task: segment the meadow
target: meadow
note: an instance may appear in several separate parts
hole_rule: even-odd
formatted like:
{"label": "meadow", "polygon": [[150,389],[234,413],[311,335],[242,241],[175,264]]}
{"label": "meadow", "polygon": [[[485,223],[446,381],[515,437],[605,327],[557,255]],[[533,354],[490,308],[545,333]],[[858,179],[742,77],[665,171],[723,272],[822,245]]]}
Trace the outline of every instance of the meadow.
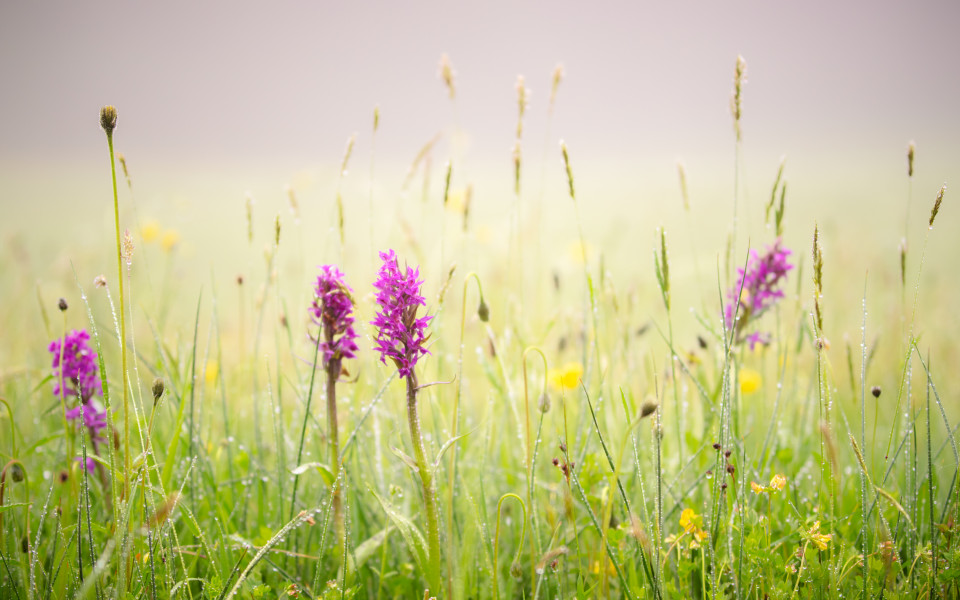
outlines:
{"label": "meadow", "polygon": [[[123,106],[102,108],[103,164],[93,175],[109,193],[64,203],[64,224],[8,238],[0,273],[5,307],[0,370],[0,598],[41,598],[902,598],[960,598],[960,502],[956,360],[956,221],[946,186],[914,183],[922,152],[904,142],[902,168],[868,210],[842,207],[835,197],[796,203],[790,160],[772,156],[770,173],[744,175],[741,97],[742,63],[738,60],[731,87],[731,172],[715,179],[678,165],[672,189],[651,194],[646,206],[604,203],[630,175],[578,169],[579,155],[553,132],[531,140],[522,127],[530,103],[519,79],[513,152],[498,172],[472,168],[449,139],[426,132],[407,168],[379,168],[375,151],[380,113],[358,135],[370,150],[361,156],[347,139],[342,162],[313,172],[314,187],[267,178],[264,188],[229,204],[202,201],[218,184],[173,209],[148,201],[136,178],[136,157],[122,156]],[[555,72],[548,111],[567,84]],[[29,205],[9,209],[25,223],[33,217]],[[453,74],[440,70],[454,103]],[[38,275],[37,255],[56,266]]]}

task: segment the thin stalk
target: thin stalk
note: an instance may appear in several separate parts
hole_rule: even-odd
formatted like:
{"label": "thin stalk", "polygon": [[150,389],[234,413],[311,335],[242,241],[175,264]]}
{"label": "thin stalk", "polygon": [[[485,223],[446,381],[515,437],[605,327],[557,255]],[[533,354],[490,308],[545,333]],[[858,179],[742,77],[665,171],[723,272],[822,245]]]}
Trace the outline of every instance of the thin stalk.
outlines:
{"label": "thin stalk", "polygon": [[[937,597],[936,594],[937,585],[936,581],[938,565],[938,551],[934,512],[935,510],[933,484],[934,486],[932,448],[931,429],[930,410],[931,406],[930,397],[931,381],[928,371],[927,378],[926,411],[928,474],[929,518],[930,532],[930,537],[932,561],[931,582],[931,597]],[[929,355],[927,361],[929,364]]]}
{"label": "thin stalk", "polygon": [[127,353],[127,343],[125,311],[125,295],[119,214],[118,193],[115,161],[114,156],[113,131],[112,127],[106,130],[110,160],[114,206],[114,222],[115,226],[118,273],[120,314],[122,386],[123,393],[124,433],[123,439],[124,451],[124,484],[123,488],[125,500],[129,500],[131,464],[130,447],[130,428]]}
{"label": "thin stalk", "polygon": [[[328,440],[330,447],[330,469],[336,469],[336,477],[341,477],[342,466],[340,462],[338,427],[338,419],[336,401],[336,385],[341,368],[341,359],[335,357],[329,361],[326,369],[327,381],[327,406],[328,428]],[[337,537],[337,547],[344,546],[346,542],[344,512],[342,504],[341,490],[342,486],[336,486],[332,500],[335,533]],[[346,569],[346,553],[342,557],[344,572]]]}
{"label": "thin stalk", "polygon": [[[485,302],[481,282],[476,272],[470,272],[464,278],[462,300],[460,339],[458,357],[457,389],[454,401],[452,420],[452,440],[459,436],[460,406],[462,394],[463,370],[463,357],[465,334],[466,306],[466,298],[467,286],[471,278],[475,280],[480,298],[478,313],[482,321],[487,321],[489,317],[489,311]],[[453,557],[454,529],[453,517],[454,513],[454,496],[458,450],[458,446],[454,444],[450,449],[447,509],[447,531],[448,555]],[[453,597],[453,560],[448,562],[448,596]]]}
{"label": "thin stalk", "polygon": [[515,494],[511,493],[506,493],[499,499],[497,507],[497,522],[495,531],[494,552],[493,584],[494,598],[495,600],[499,599],[499,588],[498,581],[499,563],[498,559],[499,555],[499,550],[500,528],[502,508],[503,503],[507,498],[512,498],[519,502],[523,511],[522,528],[520,542],[518,545],[514,563],[518,564],[521,555],[527,527],[527,511],[526,506],[521,498]]}
{"label": "thin stalk", "polygon": [[407,388],[407,405],[408,421],[417,469],[421,480],[426,515],[428,550],[428,563],[426,567],[428,584],[430,588],[436,590],[440,590],[440,548],[438,512],[433,484],[433,474],[427,461],[424,446],[417,407],[417,393],[418,387],[415,373],[411,372],[406,378]]}
{"label": "thin stalk", "polygon": [[537,352],[543,361],[544,375],[543,389],[545,394],[548,363],[544,353],[539,347],[531,346],[524,350],[522,357],[522,369],[523,373],[526,429],[527,475],[527,504],[531,506],[532,534],[531,571],[533,581],[536,581],[536,567],[537,557],[540,553],[538,525],[536,519],[534,496],[534,457],[533,440],[531,436],[529,395],[527,371],[527,357],[530,352]]}

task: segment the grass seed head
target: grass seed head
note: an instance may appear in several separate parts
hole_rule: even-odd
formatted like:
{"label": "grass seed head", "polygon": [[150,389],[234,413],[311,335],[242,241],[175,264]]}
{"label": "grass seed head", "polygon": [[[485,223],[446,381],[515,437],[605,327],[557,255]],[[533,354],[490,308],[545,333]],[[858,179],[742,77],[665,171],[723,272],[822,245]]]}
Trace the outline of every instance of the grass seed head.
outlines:
{"label": "grass seed head", "polygon": [[907,153],[908,167],[908,177],[912,178],[914,171],[914,162],[916,147],[914,141],[910,141],[908,145]]}
{"label": "grass seed head", "polygon": [[946,187],[946,184],[943,184],[939,190],[933,207],[930,215],[928,227],[932,228],[936,217],[940,209]]}
{"label": "grass seed head", "polygon": [[678,161],[677,166],[681,191],[682,198],[685,211],[689,212],[690,208],[687,180],[685,166],[682,161]]}
{"label": "grass seed head", "polygon": [[556,96],[559,86],[565,75],[565,71],[562,63],[558,63],[555,67],[552,76],[552,81],[549,102],[551,112],[555,102]]}
{"label": "grass seed head", "polygon": [[746,63],[744,58],[740,55],[738,55],[735,68],[734,89],[731,99],[731,112],[734,119],[734,127],[738,143],[742,137],[741,123],[742,109],[742,93],[743,85],[746,81]]}
{"label": "grass seed head", "polygon": [[447,54],[444,52],[441,56],[439,66],[439,76],[443,81],[448,91],[448,95],[451,100],[455,99],[456,91],[454,79],[456,74],[452,66],[449,58]]}
{"label": "grass seed head", "polygon": [[58,309],[62,312],[66,311],[68,309],[68,305],[66,299],[61,297],[58,301]]}

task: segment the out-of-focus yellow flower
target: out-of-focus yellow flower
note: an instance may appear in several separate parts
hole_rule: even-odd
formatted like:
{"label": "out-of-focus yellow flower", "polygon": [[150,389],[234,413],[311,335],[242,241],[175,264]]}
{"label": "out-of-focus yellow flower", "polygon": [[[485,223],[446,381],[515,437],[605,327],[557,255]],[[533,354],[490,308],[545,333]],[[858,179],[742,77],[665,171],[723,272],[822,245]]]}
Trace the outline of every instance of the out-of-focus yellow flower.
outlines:
{"label": "out-of-focus yellow flower", "polygon": [[741,393],[746,394],[751,394],[755,392],[760,388],[762,380],[760,373],[752,369],[744,368],[740,370],[739,376]]}
{"label": "out-of-focus yellow flower", "polygon": [[684,534],[690,534],[689,548],[694,549],[699,548],[702,542],[707,539],[708,535],[702,528],[702,516],[698,515],[692,508],[685,508],[681,514],[679,524],[684,529]]}
{"label": "out-of-focus yellow flower", "polygon": [[560,391],[573,390],[579,387],[583,372],[583,367],[578,363],[569,363],[560,369],[552,369],[549,371],[548,378],[551,384]]}
{"label": "out-of-focus yellow flower", "polygon": [[575,241],[568,246],[568,253],[570,258],[575,264],[582,265],[586,263],[594,255],[594,249],[590,244],[585,242]]}
{"label": "out-of-focus yellow flower", "polygon": [[785,476],[781,474],[775,474],[771,479],[769,486],[771,490],[775,491],[779,491],[783,490],[787,482]]}
{"label": "out-of-focus yellow flower", "polygon": [[702,517],[696,513],[694,509],[690,508],[685,508],[682,512],[680,518],[679,523],[686,533],[694,531],[700,527],[702,523]]}
{"label": "out-of-focus yellow flower", "polygon": [[204,372],[204,377],[207,384],[212,384],[216,381],[219,371],[219,366],[216,360],[212,360],[207,362]]}
{"label": "out-of-focus yellow flower", "polygon": [[160,242],[162,249],[166,252],[171,252],[180,240],[180,234],[175,230],[166,230],[163,235]]}
{"label": "out-of-focus yellow flower", "polygon": [[820,533],[820,521],[816,521],[807,533],[807,536],[814,545],[821,551],[826,550],[832,537],[832,534],[824,534]]}
{"label": "out-of-focus yellow flower", "polygon": [[458,190],[451,190],[445,206],[446,210],[450,211],[456,214],[461,214],[464,212],[466,193],[465,189]]}
{"label": "out-of-focus yellow flower", "polygon": [[707,532],[702,529],[697,529],[693,531],[693,536],[690,541],[689,546],[691,549],[695,549],[700,548],[702,542],[707,539],[708,535]]}
{"label": "out-of-focus yellow flower", "polygon": [[157,239],[160,233],[160,227],[156,220],[150,220],[145,222],[141,228],[141,237],[145,243],[151,243]]}
{"label": "out-of-focus yellow flower", "polygon": [[[606,560],[606,566],[607,574],[610,576],[616,576],[616,570],[612,562]],[[591,573],[596,574],[600,574],[600,561],[594,561],[591,565]]]}
{"label": "out-of-focus yellow flower", "polygon": [[762,486],[753,481],[750,483],[752,491],[753,491],[757,494],[766,493],[774,493],[783,490],[786,484],[786,478],[781,474],[776,474],[771,478],[769,486]]}

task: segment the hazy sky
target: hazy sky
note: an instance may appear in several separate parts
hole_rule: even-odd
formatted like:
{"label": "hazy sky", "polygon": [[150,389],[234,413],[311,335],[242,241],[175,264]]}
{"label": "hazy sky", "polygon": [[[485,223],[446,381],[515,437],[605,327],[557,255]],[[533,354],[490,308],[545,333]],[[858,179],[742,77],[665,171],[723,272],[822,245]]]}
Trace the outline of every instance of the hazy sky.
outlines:
{"label": "hazy sky", "polygon": [[[914,138],[922,152],[955,166],[960,156],[960,118],[956,109],[960,82],[960,2],[783,2],[424,2],[33,2],[8,0],[0,7],[0,157],[5,163],[102,160],[103,138],[97,127],[97,108],[110,102],[119,108],[118,146],[141,163],[274,164],[337,160],[350,133],[359,132],[358,144],[368,144],[373,106],[380,105],[382,120],[376,150],[383,161],[408,162],[425,141],[455,123],[469,135],[466,155],[476,161],[508,161],[516,119],[515,80],[523,73],[532,92],[527,132],[538,149],[547,135],[546,109],[552,69],[561,61],[567,73],[558,95],[550,138],[564,137],[579,157],[601,160],[620,157],[662,156],[671,164],[677,156],[709,158],[728,164],[733,140],[728,104],[736,55],[742,54],[748,63],[744,124],[745,148],[763,154],[822,155],[838,161],[879,153],[902,158],[907,141]],[[437,75],[439,56],[446,51],[457,73],[457,100],[452,106]]]}

